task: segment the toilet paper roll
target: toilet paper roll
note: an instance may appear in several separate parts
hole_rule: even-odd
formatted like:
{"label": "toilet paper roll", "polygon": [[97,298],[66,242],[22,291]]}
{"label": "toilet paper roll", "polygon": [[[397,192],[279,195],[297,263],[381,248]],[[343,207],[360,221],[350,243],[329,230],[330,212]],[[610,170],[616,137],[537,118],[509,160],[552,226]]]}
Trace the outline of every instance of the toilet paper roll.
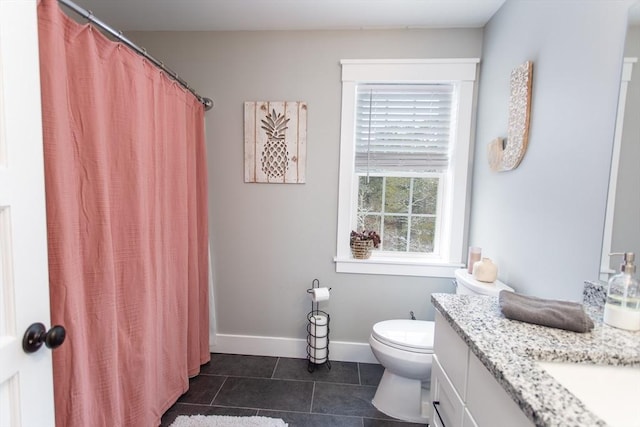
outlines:
{"label": "toilet paper roll", "polygon": [[313,337],[311,341],[312,347],[319,351],[320,350],[325,350],[326,352],[327,344],[327,340],[326,336],[324,337],[314,338]]}
{"label": "toilet paper roll", "polygon": [[310,294],[311,296],[312,301],[315,303],[329,300],[329,289],[325,287],[320,287],[322,288],[313,288]]}
{"label": "toilet paper roll", "polygon": [[327,350],[326,348],[322,349],[316,349],[314,354],[314,349],[310,347],[309,352],[309,359],[312,363],[319,364],[323,363],[327,361]]}
{"label": "toilet paper roll", "polygon": [[323,348],[327,348],[327,339],[328,331],[327,320],[326,316],[320,315],[315,315],[311,317],[310,333],[311,337],[310,345],[316,349]]}
{"label": "toilet paper roll", "polygon": [[316,325],[319,326],[323,325],[327,325],[328,321],[328,320],[327,316],[320,314],[315,314],[310,317],[310,321],[312,325],[312,327]]}
{"label": "toilet paper roll", "polygon": [[310,317],[310,326],[309,331],[310,335],[308,341],[309,345],[308,352],[310,357],[310,361],[317,364],[324,363],[327,359],[328,335],[328,320],[326,316],[322,315],[314,315]]}
{"label": "toilet paper roll", "polygon": [[325,350],[328,348],[327,341],[326,335],[325,337],[316,338],[312,336],[310,336],[308,340],[309,346],[312,352],[315,348],[316,351]]}
{"label": "toilet paper roll", "polygon": [[328,357],[328,350],[327,348],[323,348],[313,349],[315,348],[309,346],[307,350],[308,350],[309,360],[314,363],[318,364],[326,362]]}

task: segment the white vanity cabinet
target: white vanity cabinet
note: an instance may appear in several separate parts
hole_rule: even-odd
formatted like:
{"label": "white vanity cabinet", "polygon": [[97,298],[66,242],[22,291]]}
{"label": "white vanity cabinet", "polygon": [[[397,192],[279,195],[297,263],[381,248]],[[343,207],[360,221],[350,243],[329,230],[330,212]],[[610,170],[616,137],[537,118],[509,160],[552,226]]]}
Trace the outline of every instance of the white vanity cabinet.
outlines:
{"label": "white vanity cabinet", "polygon": [[533,425],[516,404],[452,328],[436,309],[436,318],[433,361],[431,381],[431,397],[433,408],[432,425],[439,427],[524,427]]}

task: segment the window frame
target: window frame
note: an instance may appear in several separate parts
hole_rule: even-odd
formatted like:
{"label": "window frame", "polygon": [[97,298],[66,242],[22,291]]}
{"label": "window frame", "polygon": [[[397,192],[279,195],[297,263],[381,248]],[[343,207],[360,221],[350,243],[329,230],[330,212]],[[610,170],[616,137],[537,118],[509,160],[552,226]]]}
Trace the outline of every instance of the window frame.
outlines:
{"label": "window frame", "polygon": [[[454,277],[454,271],[464,265],[464,249],[468,228],[470,189],[472,141],[478,58],[461,58],[455,59],[340,60],[342,68],[342,111],[340,153],[337,243],[335,262],[337,273],[350,273],[445,277]],[[440,257],[418,256],[414,253],[390,256],[388,252],[373,255],[367,260],[354,259],[351,255],[349,240],[350,231],[356,228],[357,176],[355,172],[355,118],[357,85],[366,83],[381,84],[396,83],[404,84],[455,83],[458,97],[455,103],[457,120],[452,130],[455,138],[446,182],[449,203],[445,203],[441,209],[444,221],[440,245]]]}

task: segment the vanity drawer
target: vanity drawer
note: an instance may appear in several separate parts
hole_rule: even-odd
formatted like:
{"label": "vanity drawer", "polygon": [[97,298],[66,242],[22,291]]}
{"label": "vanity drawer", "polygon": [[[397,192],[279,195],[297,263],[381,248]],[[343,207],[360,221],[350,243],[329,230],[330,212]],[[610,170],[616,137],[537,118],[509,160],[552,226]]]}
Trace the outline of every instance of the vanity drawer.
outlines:
{"label": "vanity drawer", "polygon": [[438,356],[441,366],[447,374],[456,390],[464,401],[466,394],[467,373],[468,357],[469,351],[468,347],[452,328],[444,317],[436,310],[435,316],[436,320],[435,326],[434,349],[434,353]]}
{"label": "vanity drawer", "polygon": [[461,427],[463,418],[464,404],[460,396],[459,396],[450,380],[444,371],[439,361],[438,356],[434,355],[432,364],[431,393],[431,398],[434,409],[431,421],[433,426],[442,427]]}
{"label": "vanity drawer", "polygon": [[482,427],[486,426],[497,427],[511,427],[515,426],[522,427],[533,427],[533,423],[528,419],[518,406],[477,357],[471,353],[469,357],[469,364],[468,383],[466,401],[466,406],[470,414],[473,414],[473,419],[478,426]]}

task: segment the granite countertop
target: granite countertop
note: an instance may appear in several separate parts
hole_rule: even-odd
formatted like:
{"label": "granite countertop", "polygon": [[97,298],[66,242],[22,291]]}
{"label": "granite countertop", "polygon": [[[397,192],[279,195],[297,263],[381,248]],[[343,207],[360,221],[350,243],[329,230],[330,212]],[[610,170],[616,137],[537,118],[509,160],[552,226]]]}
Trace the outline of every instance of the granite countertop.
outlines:
{"label": "granite countertop", "polygon": [[578,400],[535,362],[540,361],[579,362],[599,364],[640,366],[640,332],[630,332],[616,329],[602,323],[602,307],[597,305],[591,305],[593,295],[589,295],[589,282],[585,288],[585,309],[595,322],[595,328],[589,333],[578,333],[520,322],[507,319],[502,315],[496,297],[468,295],[432,294],[431,301],[438,310],[533,423],[537,426],[603,426],[607,424],[583,406],[582,401]]}

